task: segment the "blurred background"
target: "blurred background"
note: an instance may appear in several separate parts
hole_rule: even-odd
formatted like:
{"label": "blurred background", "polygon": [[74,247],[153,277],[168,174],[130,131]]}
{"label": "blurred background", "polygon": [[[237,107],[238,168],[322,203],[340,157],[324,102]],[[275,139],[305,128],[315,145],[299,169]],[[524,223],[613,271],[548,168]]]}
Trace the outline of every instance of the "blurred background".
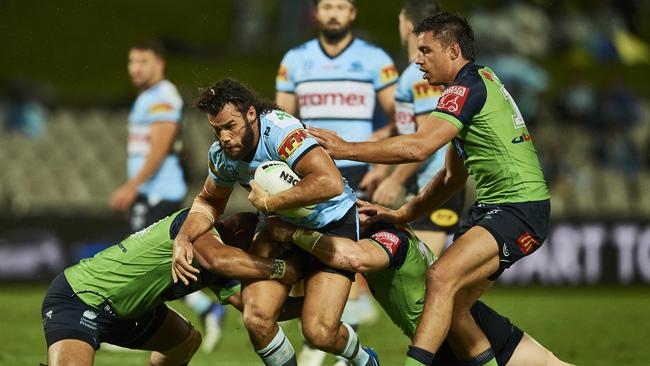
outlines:
{"label": "blurred background", "polygon": [[[199,89],[227,76],[247,83],[268,99],[273,99],[275,75],[283,53],[316,34],[309,0],[195,0],[191,2],[155,1],[58,1],[2,0],[0,4],[0,285],[0,299],[7,299],[25,283],[47,282],[65,267],[120,239],[129,231],[126,216],[113,213],[108,206],[111,192],[125,180],[127,113],[136,96],[126,70],[128,49],[135,41],[158,38],[167,49],[166,78],[177,85],[185,101],[183,133],[183,158],[190,189],[186,200],[188,206],[206,177],[206,153],[214,137],[205,120],[192,106]],[[553,225],[547,242],[537,253],[514,266],[499,281],[504,285],[631,286],[647,308],[650,279],[650,6],[650,1],[639,0],[496,1],[441,1],[442,8],[466,15],[475,30],[479,63],[488,65],[499,75],[518,104],[532,133],[551,191]],[[396,24],[402,1],[360,1],[354,34],[382,47],[392,56],[400,70],[408,63],[400,44]],[[232,201],[229,211],[247,210],[245,195],[239,191]],[[36,287],[34,299],[39,302],[46,287]],[[11,362],[0,350],[0,362]]]}

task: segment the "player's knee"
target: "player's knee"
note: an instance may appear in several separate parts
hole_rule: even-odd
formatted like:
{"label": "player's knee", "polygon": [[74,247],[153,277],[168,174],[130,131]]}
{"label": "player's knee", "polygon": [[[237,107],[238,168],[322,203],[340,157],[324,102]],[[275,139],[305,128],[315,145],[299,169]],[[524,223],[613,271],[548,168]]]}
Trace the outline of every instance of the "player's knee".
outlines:
{"label": "player's knee", "polygon": [[150,366],[165,366],[184,365],[188,363],[198,349],[202,341],[201,335],[197,330],[192,327],[187,337],[179,344],[163,352],[153,352],[150,359]]}
{"label": "player's knee", "polygon": [[275,320],[271,315],[266,313],[261,308],[248,306],[244,309],[243,316],[243,321],[244,325],[250,334],[252,334],[262,338],[268,338],[272,336],[272,331],[274,330]]}
{"label": "player's knee", "polygon": [[442,292],[447,293],[452,293],[456,285],[456,279],[449,275],[449,271],[447,271],[439,265],[438,267],[435,263],[427,269],[426,276],[426,283],[427,291],[430,291],[438,293]]}
{"label": "player's knee", "polygon": [[303,334],[308,343],[309,343],[316,348],[327,351],[334,347],[338,330],[340,324],[327,324],[318,320],[303,322],[302,329]]}

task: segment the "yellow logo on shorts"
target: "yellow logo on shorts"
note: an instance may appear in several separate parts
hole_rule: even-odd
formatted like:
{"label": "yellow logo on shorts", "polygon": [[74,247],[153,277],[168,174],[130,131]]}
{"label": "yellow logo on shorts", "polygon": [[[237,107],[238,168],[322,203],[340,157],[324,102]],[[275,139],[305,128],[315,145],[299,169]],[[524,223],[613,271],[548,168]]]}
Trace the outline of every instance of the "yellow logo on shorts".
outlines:
{"label": "yellow logo on shorts", "polygon": [[444,227],[449,227],[455,225],[459,221],[459,217],[457,213],[449,209],[442,208],[433,212],[430,217],[431,222],[439,226]]}

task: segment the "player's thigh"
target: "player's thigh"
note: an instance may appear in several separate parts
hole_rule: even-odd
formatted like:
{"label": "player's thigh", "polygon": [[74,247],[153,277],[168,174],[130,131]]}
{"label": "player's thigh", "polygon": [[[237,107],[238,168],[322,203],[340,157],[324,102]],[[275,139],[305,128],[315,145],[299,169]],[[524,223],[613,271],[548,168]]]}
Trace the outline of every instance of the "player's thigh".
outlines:
{"label": "player's thigh", "polygon": [[139,349],[163,352],[172,348],[181,343],[186,339],[192,330],[193,327],[191,323],[181,315],[169,307],[166,314],[157,330],[139,347]]}
{"label": "player's thigh", "polygon": [[95,352],[94,348],[89,344],[83,341],[75,339],[64,339],[52,344],[48,349],[48,366],[89,366],[93,364]]}
{"label": "player's thigh", "polygon": [[465,287],[470,284],[481,281],[495,272],[499,267],[498,246],[494,238],[489,231],[482,227],[478,226],[474,226],[456,240],[450,246],[430,268],[428,277],[433,280],[447,282],[443,285],[450,285],[455,284],[454,287],[459,289]]}
{"label": "player's thigh", "polygon": [[303,327],[307,327],[320,325],[327,326],[337,326],[340,320],[342,312],[348,296],[352,282],[349,278],[338,273],[323,271],[319,271],[309,276],[305,281],[305,296],[302,314]]}
{"label": "player's thigh", "polygon": [[506,366],[562,366],[571,365],[560,360],[551,352],[529,335],[526,332],[517,346],[512,356]]}

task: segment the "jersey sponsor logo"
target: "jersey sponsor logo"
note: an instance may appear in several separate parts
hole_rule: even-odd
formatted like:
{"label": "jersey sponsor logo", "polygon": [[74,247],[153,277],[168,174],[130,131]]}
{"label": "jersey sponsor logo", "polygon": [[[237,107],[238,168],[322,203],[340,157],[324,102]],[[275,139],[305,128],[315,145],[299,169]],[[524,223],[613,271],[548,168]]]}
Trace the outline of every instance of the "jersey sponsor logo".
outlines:
{"label": "jersey sponsor logo", "polygon": [[84,310],[83,317],[84,317],[88,319],[93,320],[96,318],[97,318],[97,313],[94,312],[90,310],[86,310],[85,312]]}
{"label": "jersey sponsor logo", "polygon": [[148,112],[150,114],[164,113],[173,111],[174,109],[173,105],[172,105],[168,103],[157,103],[149,107]]}
{"label": "jersey sponsor logo", "polygon": [[298,101],[300,115],[303,120],[318,119],[364,119],[371,120],[373,115],[375,104],[375,92],[373,84],[367,81],[347,80],[338,81],[336,80],[316,80],[299,83],[296,88],[296,93]]}
{"label": "jersey sponsor logo", "polygon": [[485,78],[491,81],[494,81],[494,79],[493,75],[488,72],[484,70],[482,70],[481,73]]}
{"label": "jersey sponsor logo", "polygon": [[398,78],[399,74],[395,66],[396,65],[391,64],[381,69],[381,83],[384,84],[394,80]]}
{"label": "jersey sponsor logo", "polygon": [[290,133],[284,140],[280,145],[277,151],[280,157],[286,161],[292,154],[296,149],[298,149],[307,138],[304,128],[298,128]]}
{"label": "jersey sponsor logo", "polygon": [[379,243],[388,250],[391,256],[394,256],[400,244],[400,240],[398,236],[390,232],[385,231],[381,231],[372,235],[371,238]]}
{"label": "jersey sponsor logo", "polygon": [[128,134],[127,151],[129,155],[145,155],[149,153],[150,147],[150,130],[148,125],[129,125],[128,130]]}
{"label": "jersey sponsor logo", "polygon": [[416,132],[416,121],[415,116],[413,112],[414,111],[412,103],[396,101],[395,106],[395,113],[396,127],[399,134],[411,134]]}
{"label": "jersey sponsor logo", "polygon": [[463,106],[467,99],[470,89],[464,86],[458,85],[453,85],[444,90],[438,102],[437,109],[449,112],[457,116],[460,116]]}
{"label": "jersey sponsor logo", "polygon": [[426,98],[433,98],[441,95],[443,90],[441,86],[434,86],[430,85],[427,81],[421,81],[415,84],[414,84],[412,88],[415,100],[418,100]]}
{"label": "jersey sponsor logo", "polygon": [[530,135],[526,133],[522,133],[521,135],[512,139],[512,144],[517,144],[529,141],[531,140],[531,136]]}
{"label": "jersey sponsor logo", "polygon": [[329,92],[327,93],[315,93],[300,95],[298,99],[300,107],[311,106],[321,106],[325,105],[332,106],[366,106],[366,96],[362,94],[352,93],[345,94],[340,92]]}
{"label": "jersey sponsor logo", "polygon": [[536,249],[540,246],[539,242],[534,238],[527,232],[526,232],[517,238],[516,242],[520,249],[523,255],[527,255]]}
{"label": "jersey sponsor logo", "polygon": [[434,211],[430,216],[430,220],[435,224],[441,227],[449,227],[455,225],[460,220],[458,215],[455,211],[448,209],[442,208]]}
{"label": "jersey sponsor logo", "polygon": [[280,65],[276,77],[276,82],[287,82],[288,80],[288,70],[286,66],[282,65]]}

